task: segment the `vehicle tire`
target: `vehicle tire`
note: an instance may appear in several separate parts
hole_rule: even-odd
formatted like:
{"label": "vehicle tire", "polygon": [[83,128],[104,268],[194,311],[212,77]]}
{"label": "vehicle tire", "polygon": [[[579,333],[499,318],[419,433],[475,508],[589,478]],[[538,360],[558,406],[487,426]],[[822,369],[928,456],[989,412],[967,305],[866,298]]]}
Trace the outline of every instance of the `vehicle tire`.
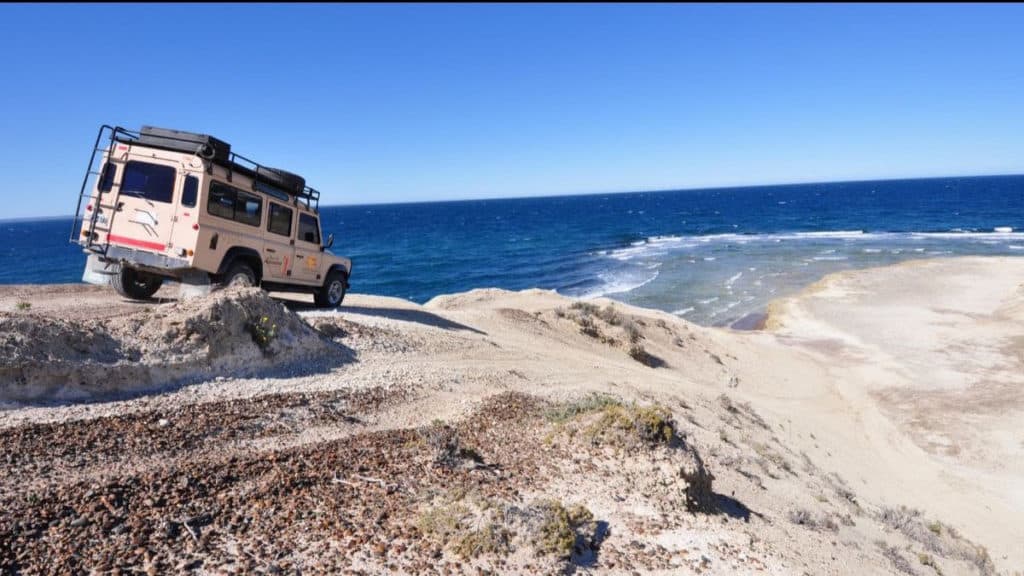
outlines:
{"label": "vehicle tire", "polygon": [[347,280],[347,275],[343,272],[335,270],[329,273],[325,282],[322,288],[314,293],[314,299],[318,308],[336,308],[340,306],[345,297],[348,285]]}
{"label": "vehicle tire", "polygon": [[221,283],[222,287],[253,287],[258,286],[256,275],[252,268],[244,262],[239,261],[231,264],[228,270],[223,277]]}
{"label": "vehicle tire", "polygon": [[117,293],[126,298],[137,300],[148,300],[157,292],[162,285],[164,279],[155,275],[145,273],[123,265],[118,273],[111,276],[111,284]]}

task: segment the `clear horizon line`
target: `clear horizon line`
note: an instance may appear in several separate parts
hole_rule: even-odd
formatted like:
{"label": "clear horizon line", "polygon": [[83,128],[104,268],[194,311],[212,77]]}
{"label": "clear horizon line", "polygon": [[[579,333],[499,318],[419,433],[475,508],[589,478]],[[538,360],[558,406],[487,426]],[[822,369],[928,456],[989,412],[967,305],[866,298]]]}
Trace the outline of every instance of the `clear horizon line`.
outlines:
{"label": "clear horizon line", "polygon": [[[829,184],[844,184],[878,182],[974,178],[1024,177],[1023,173],[1005,173],[911,177],[875,178],[844,180],[830,180],[794,181],[777,183],[746,185],[724,185],[682,188],[658,188],[608,191],[595,191],[528,195],[522,196],[455,198],[424,200],[412,200],[388,202],[326,204],[319,208],[372,206],[462,202],[551,198],[558,198],[620,194],[681,192],[690,192],[744,188],[770,188],[788,186],[803,186]],[[29,221],[71,219],[74,215],[67,214],[63,215],[32,216],[0,218],[0,223],[7,223]]]}
{"label": "clear horizon line", "polygon": [[787,186],[804,186],[828,184],[843,184],[921,180],[930,180],[968,178],[1024,177],[1024,171],[1013,173],[1002,173],[913,177],[874,178],[843,180],[826,180],[794,181],[777,183],[744,185],[736,184],[681,188],[660,188],[604,191],[595,191],[527,195],[521,196],[457,198],[367,203],[335,204],[324,205],[320,208],[337,207],[346,207],[460,202],[550,198],[647,193],[690,192],[747,188],[771,188]]}

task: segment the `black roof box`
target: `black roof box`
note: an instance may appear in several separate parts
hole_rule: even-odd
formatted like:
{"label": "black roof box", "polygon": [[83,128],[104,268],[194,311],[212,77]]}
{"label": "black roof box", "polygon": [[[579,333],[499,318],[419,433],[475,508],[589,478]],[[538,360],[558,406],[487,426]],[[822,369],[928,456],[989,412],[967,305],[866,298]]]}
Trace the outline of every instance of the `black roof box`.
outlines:
{"label": "black roof box", "polygon": [[197,154],[202,157],[220,163],[230,162],[231,149],[228,143],[208,135],[155,127],[151,126],[143,126],[139,133],[139,137],[134,143],[166,149]]}

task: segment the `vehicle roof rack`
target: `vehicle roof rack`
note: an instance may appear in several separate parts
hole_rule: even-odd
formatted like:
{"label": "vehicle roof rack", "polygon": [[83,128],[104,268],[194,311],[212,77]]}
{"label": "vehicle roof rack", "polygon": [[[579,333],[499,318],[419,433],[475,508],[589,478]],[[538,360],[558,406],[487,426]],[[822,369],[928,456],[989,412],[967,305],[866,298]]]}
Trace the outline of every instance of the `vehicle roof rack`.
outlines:
{"label": "vehicle roof rack", "polygon": [[139,145],[173,151],[193,153],[202,158],[227,169],[229,174],[239,173],[253,180],[253,189],[272,195],[284,200],[302,204],[308,209],[318,213],[320,192],[306,185],[303,177],[278,169],[266,166],[231,151],[230,144],[211,136],[148,126],[143,126],[140,131],[129,130],[121,127],[113,127],[110,140],[130,145]]}

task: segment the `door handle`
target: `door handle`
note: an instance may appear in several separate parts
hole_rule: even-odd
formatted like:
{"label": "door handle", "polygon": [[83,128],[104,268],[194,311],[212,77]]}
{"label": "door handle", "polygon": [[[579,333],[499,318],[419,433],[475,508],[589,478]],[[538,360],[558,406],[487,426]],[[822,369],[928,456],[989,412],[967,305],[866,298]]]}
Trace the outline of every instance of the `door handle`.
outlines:
{"label": "door handle", "polygon": [[276,253],[276,250],[275,250],[271,248],[266,248],[266,251],[270,253]]}

